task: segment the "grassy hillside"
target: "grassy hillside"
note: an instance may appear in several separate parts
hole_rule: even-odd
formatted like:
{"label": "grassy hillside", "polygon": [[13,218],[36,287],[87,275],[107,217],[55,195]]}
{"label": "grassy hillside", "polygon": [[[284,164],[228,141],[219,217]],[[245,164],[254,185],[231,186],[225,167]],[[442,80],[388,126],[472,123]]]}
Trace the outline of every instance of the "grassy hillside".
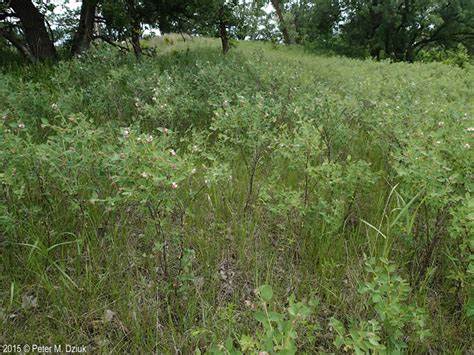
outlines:
{"label": "grassy hillside", "polygon": [[226,58],[221,55],[218,42],[207,40],[159,41],[156,56],[137,61],[131,56],[105,47],[80,58],[51,67],[11,68],[0,73],[0,266],[0,344],[85,344],[90,352],[175,353],[278,353],[355,352],[466,353],[473,350],[473,227],[474,71],[437,64],[390,64],[311,55],[298,48],[280,48],[269,44],[239,43]]}

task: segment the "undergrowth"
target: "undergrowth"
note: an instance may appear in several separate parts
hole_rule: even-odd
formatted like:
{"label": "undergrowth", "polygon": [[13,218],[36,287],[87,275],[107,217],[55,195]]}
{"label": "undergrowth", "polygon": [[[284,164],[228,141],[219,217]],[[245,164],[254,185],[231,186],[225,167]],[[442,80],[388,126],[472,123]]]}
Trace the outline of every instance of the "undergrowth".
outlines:
{"label": "undergrowth", "polygon": [[466,353],[472,350],[472,319],[474,315],[473,272],[473,188],[474,72],[440,64],[394,64],[312,56],[297,50],[243,42],[225,58],[213,44],[199,45],[196,39],[139,61],[106,48],[93,50],[88,55],[50,67],[15,67],[0,73],[0,254],[0,338],[3,344],[82,344],[93,352],[172,353],[305,353],[346,351],[360,353]]}

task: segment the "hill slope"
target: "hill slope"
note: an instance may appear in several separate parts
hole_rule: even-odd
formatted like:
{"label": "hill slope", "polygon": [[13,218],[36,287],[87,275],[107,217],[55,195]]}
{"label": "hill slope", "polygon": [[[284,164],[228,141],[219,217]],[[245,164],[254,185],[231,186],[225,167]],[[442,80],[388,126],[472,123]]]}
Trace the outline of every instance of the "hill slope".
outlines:
{"label": "hill slope", "polygon": [[52,67],[19,68],[1,73],[0,85],[0,153],[2,189],[0,211],[0,252],[2,256],[0,320],[1,344],[85,344],[93,352],[126,352],[261,351],[337,352],[340,347],[364,352],[403,349],[410,352],[468,352],[472,343],[472,229],[474,72],[438,64],[391,64],[311,55],[297,48],[284,48],[255,43],[239,43],[228,57],[221,57],[217,42],[197,40],[177,43],[159,45],[158,56],[139,61],[104,47],[84,57]]}

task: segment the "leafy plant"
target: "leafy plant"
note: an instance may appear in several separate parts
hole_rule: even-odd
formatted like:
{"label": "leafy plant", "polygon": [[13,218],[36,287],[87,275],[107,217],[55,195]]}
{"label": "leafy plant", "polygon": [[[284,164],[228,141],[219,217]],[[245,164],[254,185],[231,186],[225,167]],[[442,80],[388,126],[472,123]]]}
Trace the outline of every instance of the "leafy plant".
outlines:
{"label": "leafy plant", "polygon": [[367,296],[367,305],[371,311],[375,313],[376,317],[367,321],[362,321],[356,326],[352,326],[347,330],[341,322],[334,318],[329,322],[337,334],[334,344],[339,348],[343,347],[346,350],[352,350],[356,353],[361,354],[371,351],[378,352],[384,351],[400,353],[408,347],[405,341],[408,337],[407,329],[413,330],[414,334],[410,337],[413,341],[422,342],[426,340],[431,333],[427,328],[427,316],[423,309],[409,303],[409,298],[411,289],[405,280],[395,274],[396,266],[383,257],[378,260],[371,258],[365,262],[367,272],[369,279],[359,287],[359,294]]}
{"label": "leafy plant", "polygon": [[293,293],[288,299],[288,306],[283,314],[278,312],[274,300],[274,293],[272,287],[268,285],[263,285],[257,288],[257,293],[263,310],[254,312],[254,317],[259,323],[261,328],[255,336],[244,335],[239,339],[240,351],[235,347],[231,337],[226,341],[223,346],[214,348],[212,353],[221,354],[221,353],[238,354],[258,351],[259,353],[276,354],[296,354],[297,350],[298,328],[304,326],[314,309],[318,303],[316,299],[312,299],[307,306],[302,302],[297,302]]}

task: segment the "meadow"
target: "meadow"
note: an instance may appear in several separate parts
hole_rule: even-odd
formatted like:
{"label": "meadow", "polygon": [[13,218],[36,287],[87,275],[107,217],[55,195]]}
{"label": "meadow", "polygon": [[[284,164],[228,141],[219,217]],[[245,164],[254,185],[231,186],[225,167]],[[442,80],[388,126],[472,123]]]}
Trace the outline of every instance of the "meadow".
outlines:
{"label": "meadow", "polygon": [[218,41],[173,39],[156,44],[156,55],[140,59],[107,47],[96,48],[78,58],[50,66],[4,66],[0,74],[0,344],[85,344],[91,353],[274,354],[313,353],[437,353],[460,354],[473,352],[474,274],[474,218],[474,70],[437,63],[393,63],[315,55],[293,46],[238,42],[226,57],[221,54]]}

